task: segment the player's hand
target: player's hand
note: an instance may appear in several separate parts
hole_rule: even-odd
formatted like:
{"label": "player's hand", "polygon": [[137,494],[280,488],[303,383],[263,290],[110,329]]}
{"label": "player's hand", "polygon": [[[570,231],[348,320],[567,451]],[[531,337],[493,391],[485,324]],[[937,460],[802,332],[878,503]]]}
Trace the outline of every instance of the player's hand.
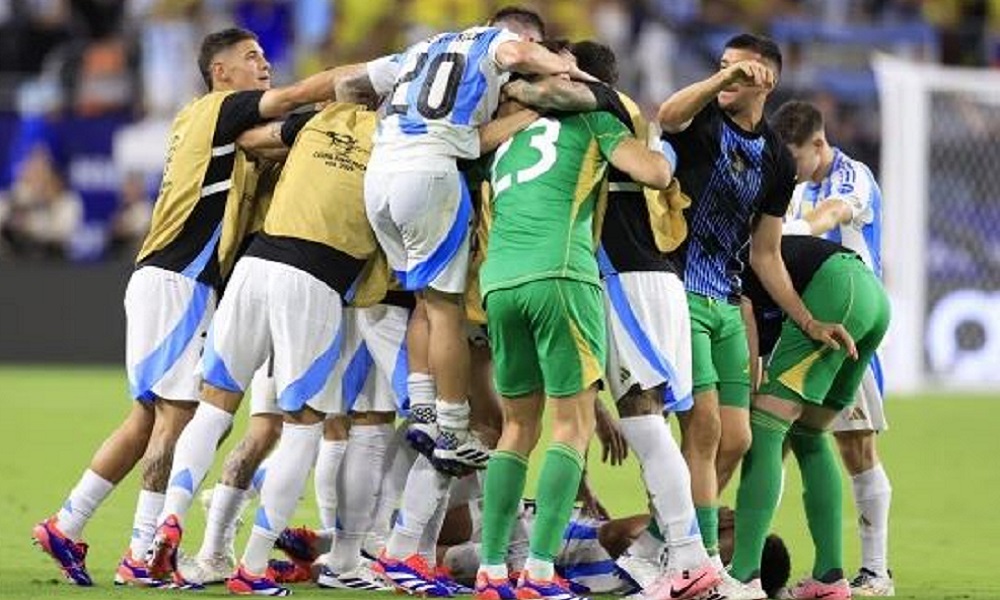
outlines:
{"label": "player's hand", "polygon": [[844,347],[848,355],[855,360],[858,358],[857,350],[853,339],[849,332],[840,323],[826,323],[818,321],[814,319],[810,319],[803,329],[808,336],[815,341],[822,343],[826,346],[834,350],[839,350]]}
{"label": "player's hand", "polygon": [[621,465],[628,456],[628,446],[617,420],[602,406],[596,411],[596,434],[602,447],[602,462],[617,466]]}
{"label": "player's hand", "polygon": [[575,64],[570,67],[570,69],[568,72],[570,79],[578,81],[595,82],[599,82],[599,80],[593,76],[586,72],[580,69],[579,69]]}
{"label": "player's hand", "polygon": [[581,510],[582,514],[588,517],[599,520],[610,520],[610,514],[593,492],[589,484],[588,479],[585,474],[581,481],[578,493],[578,498],[582,503]]}
{"label": "player's hand", "polygon": [[768,66],[759,61],[753,60],[747,60],[738,62],[728,66],[722,70],[723,78],[727,85],[736,83],[754,87],[761,87],[767,89],[773,89],[775,82],[775,74]]}

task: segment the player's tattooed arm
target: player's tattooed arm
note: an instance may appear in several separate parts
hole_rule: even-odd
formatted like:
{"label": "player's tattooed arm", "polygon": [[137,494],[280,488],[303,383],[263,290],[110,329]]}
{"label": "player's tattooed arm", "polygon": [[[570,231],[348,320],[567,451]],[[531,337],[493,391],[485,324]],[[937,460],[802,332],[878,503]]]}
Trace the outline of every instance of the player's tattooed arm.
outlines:
{"label": "player's tattooed arm", "polygon": [[512,81],[505,86],[504,91],[511,98],[523,104],[545,110],[550,110],[566,112],[579,112],[596,110],[598,106],[598,99],[589,86],[583,83],[560,77],[545,77],[532,82],[522,79]]}

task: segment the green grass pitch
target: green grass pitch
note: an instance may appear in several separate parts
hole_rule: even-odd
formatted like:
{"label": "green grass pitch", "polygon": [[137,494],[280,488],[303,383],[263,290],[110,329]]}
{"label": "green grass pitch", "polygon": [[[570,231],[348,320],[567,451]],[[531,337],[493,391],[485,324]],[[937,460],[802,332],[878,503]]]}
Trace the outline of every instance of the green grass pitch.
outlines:
{"label": "green grass pitch", "polygon": [[[57,509],[86,466],[93,451],[129,409],[126,384],[120,368],[67,369],[53,368],[0,368],[0,572],[0,599],[138,597],[144,594],[177,595],[185,592],[119,590],[110,585],[114,568],[128,542],[137,486],[137,476],[131,475],[110,498],[84,532],[91,547],[88,563],[99,588],[79,589],[63,583],[51,561],[28,543],[31,526]],[[997,466],[1000,444],[997,431],[1000,397],[955,395],[889,399],[888,411],[893,428],[879,442],[894,488],[890,555],[900,599],[1000,599],[1000,470]],[[644,498],[634,461],[618,469],[592,463],[591,475],[602,500],[613,514],[624,515],[644,510]],[[787,540],[793,555],[793,578],[807,572],[813,558],[801,509],[799,476],[793,466],[789,471],[784,501],[773,528]],[[858,548],[849,483],[845,478],[845,540],[847,568],[857,567]],[[203,515],[196,509],[189,520],[187,544],[195,547],[200,541]],[[303,597],[358,597],[357,593],[333,593],[299,585],[294,594]],[[310,490],[293,523],[315,523],[315,511]],[[212,598],[226,593],[218,588],[199,593]],[[735,485],[725,495],[732,501]]]}

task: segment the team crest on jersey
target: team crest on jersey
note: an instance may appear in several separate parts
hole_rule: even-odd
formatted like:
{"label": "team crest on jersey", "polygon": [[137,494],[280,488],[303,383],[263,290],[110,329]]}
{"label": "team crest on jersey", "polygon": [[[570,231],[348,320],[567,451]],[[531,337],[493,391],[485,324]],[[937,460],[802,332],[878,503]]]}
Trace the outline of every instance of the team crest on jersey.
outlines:
{"label": "team crest on jersey", "polygon": [[747,164],[738,147],[729,148],[729,163],[731,172],[735,175],[742,175],[747,169]]}
{"label": "team crest on jersey", "polygon": [[631,379],[631,373],[626,367],[620,367],[619,378],[620,384],[624,385],[627,382]]}
{"label": "team crest on jersey", "polygon": [[357,139],[353,136],[349,134],[343,134],[331,131],[324,132],[330,139],[332,145],[340,150],[344,152],[352,152],[357,146]]}

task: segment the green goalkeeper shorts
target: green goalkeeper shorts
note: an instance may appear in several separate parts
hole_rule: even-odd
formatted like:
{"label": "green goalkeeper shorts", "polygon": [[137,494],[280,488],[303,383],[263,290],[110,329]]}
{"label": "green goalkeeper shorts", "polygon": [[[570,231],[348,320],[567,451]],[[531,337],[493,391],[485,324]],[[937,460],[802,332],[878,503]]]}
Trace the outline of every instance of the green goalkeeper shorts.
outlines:
{"label": "green goalkeeper shorts", "polygon": [[845,349],[833,350],[807,336],[798,326],[788,319],[783,323],[780,336],[771,356],[760,392],[788,400],[818,405],[837,411],[851,405],[867,368],[888,327],[890,316],[889,301],[881,283],[871,270],[854,254],[839,253],[831,256],[821,265],[802,295],[803,302],[817,320],[829,323],[841,323],[854,339],[858,354],[857,360],[849,358]]}
{"label": "green goalkeeper shorts", "polygon": [[544,279],[490,292],[485,300],[488,329],[494,365],[494,373],[497,391],[505,398],[517,398],[542,389],[548,397],[569,397],[584,391],[602,378],[606,360],[606,323],[601,287],[569,279]]}
{"label": "green goalkeeper shorts", "polygon": [[693,390],[695,395],[717,388],[720,405],[748,409],[750,403],[749,352],[745,326],[739,306],[727,302],[688,292],[687,296],[691,323]]}

